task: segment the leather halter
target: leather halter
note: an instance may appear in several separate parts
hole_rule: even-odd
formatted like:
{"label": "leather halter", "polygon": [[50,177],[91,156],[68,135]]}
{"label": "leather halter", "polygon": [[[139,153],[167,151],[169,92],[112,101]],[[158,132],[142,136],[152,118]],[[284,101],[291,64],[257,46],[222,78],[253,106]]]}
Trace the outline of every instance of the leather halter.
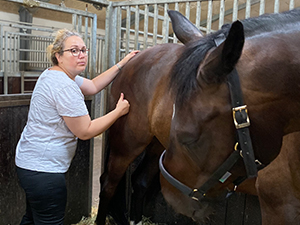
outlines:
{"label": "leather halter", "polygon": [[[167,181],[179,190],[184,194],[191,197],[193,199],[198,201],[205,197],[208,190],[215,186],[218,182],[224,183],[231,174],[229,171],[242,156],[247,173],[247,177],[240,177],[234,181],[235,187],[242,182],[247,178],[252,178],[257,177],[257,173],[258,167],[262,165],[258,160],[255,160],[254,153],[250,136],[249,130],[250,122],[247,110],[247,106],[243,102],[243,97],[240,85],[239,78],[238,74],[235,67],[228,76],[227,82],[229,87],[230,92],[233,116],[233,120],[237,131],[237,142],[232,153],[226,160],[212,175],[200,188],[196,188],[192,189],[179,181],[170,174],[168,172],[163,165],[163,158],[166,152],[166,149],[161,156],[159,162],[159,166],[161,173]],[[214,41],[217,47],[226,39],[224,34],[220,34]],[[238,150],[239,146],[242,150]]]}

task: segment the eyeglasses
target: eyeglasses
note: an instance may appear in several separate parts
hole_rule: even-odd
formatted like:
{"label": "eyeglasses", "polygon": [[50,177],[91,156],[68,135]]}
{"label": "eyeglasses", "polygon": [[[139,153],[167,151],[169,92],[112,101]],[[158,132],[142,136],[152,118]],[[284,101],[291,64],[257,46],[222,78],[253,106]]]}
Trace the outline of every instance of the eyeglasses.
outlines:
{"label": "eyeglasses", "polygon": [[89,55],[88,54],[89,49],[85,49],[71,48],[72,49],[68,49],[61,51],[63,52],[67,51],[71,52],[71,54],[75,57],[79,56],[80,52],[85,56]]}

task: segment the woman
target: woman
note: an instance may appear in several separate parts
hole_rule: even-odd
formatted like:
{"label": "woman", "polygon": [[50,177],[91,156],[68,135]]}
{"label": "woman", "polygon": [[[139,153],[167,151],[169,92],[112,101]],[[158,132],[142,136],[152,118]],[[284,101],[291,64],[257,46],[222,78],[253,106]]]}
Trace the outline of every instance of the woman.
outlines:
{"label": "woman", "polygon": [[112,67],[92,80],[86,79],[77,75],[85,70],[87,64],[88,50],[80,35],[78,33],[63,29],[58,32],[53,44],[47,48],[53,66],[47,69],[40,75],[33,92],[31,100],[27,123],[22,133],[16,149],[16,163],[18,176],[22,187],[25,191],[26,195],[26,212],[20,224],[63,224],[67,196],[65,176],[75,152],[78,138],[86,140],[96,136],[100,134],[110,127],[118,118],[128,113],[130,106],[122,92],[115,109],[103,116],[93,120],[90,117],[84,101],[84,95],[92,95],[97,93],[107,86],[115,77],[119,71],[132,57],[136,55],[139,51],[134,51],[130,53],[122,60],[117,65]]}

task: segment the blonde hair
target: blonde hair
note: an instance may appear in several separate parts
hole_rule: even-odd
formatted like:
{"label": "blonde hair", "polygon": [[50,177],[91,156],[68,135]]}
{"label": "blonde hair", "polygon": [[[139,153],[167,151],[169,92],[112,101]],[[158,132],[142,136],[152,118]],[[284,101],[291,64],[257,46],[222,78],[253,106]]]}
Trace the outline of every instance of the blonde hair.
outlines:
{"label": "blonde hair", "polygon": [[62,30],[58,30],[54,41],[52,44],[47,47],[47,51],[48,57],[53,65],[58,65],[58,62],[56,57],[55,54],[58,53],[61,55],[63,54],[64,44],[67,38],[73,36],[77,36],[81,38],[83,37],[78,33],[75,31],[71,31],[67,29],[60,29]]}

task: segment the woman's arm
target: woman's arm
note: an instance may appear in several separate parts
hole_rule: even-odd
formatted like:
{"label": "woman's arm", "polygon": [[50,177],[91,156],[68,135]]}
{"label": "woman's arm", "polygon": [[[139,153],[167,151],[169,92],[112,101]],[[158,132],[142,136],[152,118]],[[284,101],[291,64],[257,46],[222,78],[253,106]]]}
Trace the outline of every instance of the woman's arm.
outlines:
{"label": "woman's arm", "polygon": [[64,116],[63,118],[66,124],[73,134],[79,138],[83,140],[87,140],[98,135],[102,133],[106,130],[120,117],[128,113],[129,111],[129,107],[130,107],[129,103],[125,98],[124,100],[124,95],[122,92],[121,95],[119,99],[115,109],[103,116],[95,119],[91,120],[90,116],[88,115],[77,117],[70,117]]}
{"label": "woman's arm", "polygon": [[[93,79],[91,80],[84,78],[82,85],[80,87],[81,90],[84,95],[93,95],[97,93],[107,86],[115,78],[119,71],[120,70],[117,65],[115,65],[99,75]],[[139,52],[139,50],[135,50],[126,55],[118,64],[121,68],[122,67],[133,57]]]}

